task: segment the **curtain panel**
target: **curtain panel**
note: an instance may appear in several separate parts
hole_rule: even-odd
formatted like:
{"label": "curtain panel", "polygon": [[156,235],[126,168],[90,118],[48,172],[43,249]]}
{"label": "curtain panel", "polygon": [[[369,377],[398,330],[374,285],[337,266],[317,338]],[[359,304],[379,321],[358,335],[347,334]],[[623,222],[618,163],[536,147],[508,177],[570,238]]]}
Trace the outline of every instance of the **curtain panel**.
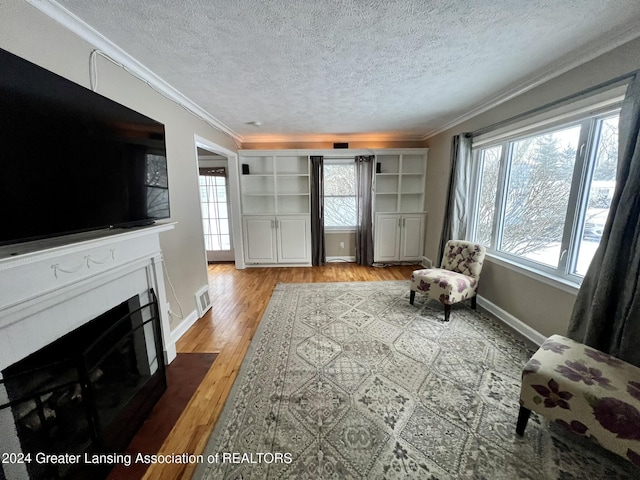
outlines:
{"label": "curtain panel", "polygon": [[469,195],[472,177],[472,135],[468,133],[463,133],[452,137],[451,156],[451,171],[449,182],[447,200],[438,254],[436,262],[441,262],[446,243],[450,240],[467,240],[469,224],[469,215],[471,211],[471,199]]}
{"label": "curtain panel", "polygon": [[311,225],[312,265],[317,266],[326,264],[325,238],[324,221],[324,185],[323,156],[311,156],[311,169],[310,176],[311,190],[310,194],[311,214]]}
{"label": "curtain panel", "polygon": [[599,246],[595,253],[577,296],[567,334],[571,338],[605,352],[634,365],[640,366],[640,278],[640,126],[640,78],[637,74],[628,86],[619,121],[619,153],[616,185],[609,213]]}
{"label": "curtain panel", "polygon": [[372,182],[374,170],[374,155],[369,156],[355,156],[356,168],[356,192],[357,196],[356,201],[357,222],[356,231],[356,262],[361,265],[373,265],[373,232],[372,209]]}

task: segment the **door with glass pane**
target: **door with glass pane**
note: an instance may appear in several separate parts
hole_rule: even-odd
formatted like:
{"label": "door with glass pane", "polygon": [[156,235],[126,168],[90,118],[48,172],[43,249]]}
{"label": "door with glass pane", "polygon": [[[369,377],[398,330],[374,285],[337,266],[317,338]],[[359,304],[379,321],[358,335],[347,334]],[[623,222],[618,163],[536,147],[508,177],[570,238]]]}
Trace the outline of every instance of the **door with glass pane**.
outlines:
{"label": "door with glass pane", "polygon": [[231,234],[228,193],[228,185],[225,167],[212,167],[208,168],[200,168],[199,183],[202,215],[205,246],[208,262],[233,261],[234,257]]}

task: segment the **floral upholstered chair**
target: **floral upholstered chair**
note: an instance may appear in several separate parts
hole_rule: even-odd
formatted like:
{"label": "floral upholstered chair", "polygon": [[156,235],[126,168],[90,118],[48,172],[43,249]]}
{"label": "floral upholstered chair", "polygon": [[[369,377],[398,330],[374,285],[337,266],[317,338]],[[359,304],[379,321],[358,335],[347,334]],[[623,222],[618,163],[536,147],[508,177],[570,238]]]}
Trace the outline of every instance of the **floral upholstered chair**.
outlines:
{"label": "floral upholstered chair", "polygon": [[439,300],[444,306],[445,314],[445,321],[449,321],[451,305],[470,298],[472,308],[476,309],[476,297],[479,279],[486,251],[484,246],[466,241],[450,240],[445,247],[441,268],[422,269],[413,271],[411,279],[410,304],[414,304],[416,292],[424,294],[430,298]]}
{"label": "floral upholstered chair", "polygon": [[519,435],[523,435],[532,410],[578,435],[590,438],[605,448],[640,466],[640,368],[580,343],[560,335],[553,335],[546,340],[523,368],[520,398],[520,409],[516,430]]}

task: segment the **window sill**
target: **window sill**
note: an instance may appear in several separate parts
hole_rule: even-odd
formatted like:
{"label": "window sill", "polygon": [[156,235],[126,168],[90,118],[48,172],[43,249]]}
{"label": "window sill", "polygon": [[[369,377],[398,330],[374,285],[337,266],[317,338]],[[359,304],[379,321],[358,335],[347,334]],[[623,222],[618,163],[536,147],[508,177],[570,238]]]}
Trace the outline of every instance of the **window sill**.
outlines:
{"label": "window sill", "polygon": [[356,228],[354,227],[325,227],[325,234],[337,234],[354,233],[356,232]]}
{"label": "window sill", "polygon": [[550,286],[571,294],[576,295],[581,285],[571,281],[550,276],[549,274],[528,266],[522,265],[495,254],[487,252],[486,256],[490,261],[508,269],[516,272]]}

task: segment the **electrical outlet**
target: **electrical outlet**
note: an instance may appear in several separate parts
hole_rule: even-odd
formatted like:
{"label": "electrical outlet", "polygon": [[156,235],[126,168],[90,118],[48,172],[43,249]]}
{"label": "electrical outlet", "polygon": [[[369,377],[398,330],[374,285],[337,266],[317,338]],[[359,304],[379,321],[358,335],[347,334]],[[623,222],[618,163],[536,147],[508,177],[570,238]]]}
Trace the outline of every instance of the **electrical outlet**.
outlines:
{"label": "electrical outlet", "polygon": [[339,246],[341,250],[344,249],[344,242],[340,242],[339,245]]}

